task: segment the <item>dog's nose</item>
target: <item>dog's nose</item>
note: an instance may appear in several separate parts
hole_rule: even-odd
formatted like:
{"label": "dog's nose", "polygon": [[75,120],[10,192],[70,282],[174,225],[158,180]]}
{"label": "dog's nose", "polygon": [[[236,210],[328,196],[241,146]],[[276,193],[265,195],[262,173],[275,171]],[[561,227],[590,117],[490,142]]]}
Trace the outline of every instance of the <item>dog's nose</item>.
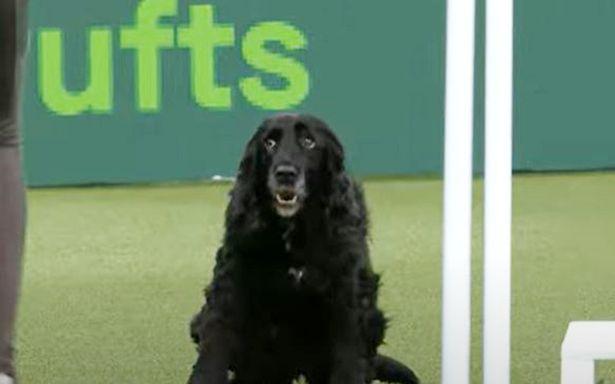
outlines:
{"label": "dog's nose", "polygon": [[291,185],[295,183],[298,173],[296,167],[289,165],[281,165],[276,167],[274,175],[277,182],[281,184],[289,184]]}

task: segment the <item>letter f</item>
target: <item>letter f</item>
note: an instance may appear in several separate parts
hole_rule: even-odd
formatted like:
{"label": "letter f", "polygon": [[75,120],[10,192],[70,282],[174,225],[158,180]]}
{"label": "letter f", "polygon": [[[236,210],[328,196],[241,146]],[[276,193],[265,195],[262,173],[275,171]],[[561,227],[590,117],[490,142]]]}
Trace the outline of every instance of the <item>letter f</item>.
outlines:
{"label": "letter f", "polygon": [[140,110],[148,112],[154,112],[160,109],[160,63],[159,50],[163,48],[174,48],[174,27],[161,27],[158,23],[161,16],[175,16],[177,12],[177,0],[142,0],[138,7],[134,26],[121,27],[120,42],[122,48],[130,48],[135,49],[136,58],[135,73],[137,103]]}

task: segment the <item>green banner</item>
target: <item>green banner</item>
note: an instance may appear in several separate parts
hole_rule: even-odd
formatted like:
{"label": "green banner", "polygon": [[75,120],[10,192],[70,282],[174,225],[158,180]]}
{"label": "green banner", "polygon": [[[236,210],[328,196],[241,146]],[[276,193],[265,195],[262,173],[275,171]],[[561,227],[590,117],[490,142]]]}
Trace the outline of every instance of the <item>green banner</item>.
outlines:
{"label": "green banner", "polygon": [[[325,118],[347,146],[350,168],[359,175],[440,172],[442,166],[444,79],[445,0],[367,2],[344,0],[289,1],[285,0],[203,1],[174,0],[30,1],[30,52],[25,93],[24,118],[27,173],[29,185],[142,182],[207,178],[216,175],[233,175],[244,144],[262,118],[278,111],[306,111]],[[615,167],[615,120],[609,104],[615,101],[615,51],[609,44],[615,34],[615,13],[608,2],[516,1],[515,160],[516,169],[581,169]],[[482,26],[479,22],[477,66],[477,147],[481,143],[482,93]],[[480,168],[481,151],[476,154]],[[484,10],[480,3],[479,18]]]}

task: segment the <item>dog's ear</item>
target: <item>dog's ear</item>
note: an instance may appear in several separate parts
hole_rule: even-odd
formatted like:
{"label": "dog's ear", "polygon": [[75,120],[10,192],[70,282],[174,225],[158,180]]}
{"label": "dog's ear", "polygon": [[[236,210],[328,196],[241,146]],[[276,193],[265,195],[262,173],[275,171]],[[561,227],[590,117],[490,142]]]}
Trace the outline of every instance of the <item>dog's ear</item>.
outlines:
{"label": "dog's ear", "polygon": [[327,136],[325,151],[325,161],[328,172],[333,176],[337,175],[343,172],[345,168],[344,164],[345,156],[343,147],[340,142],[338,138],[331,132],[327,130],[326,134],[326,138]]}
{"label": "dog's ear", "polygon": [[322,185],[325,201],[329,214],[335,216],[346,215],[352,207],[352,196],[350,196],[352,181],[345,171],[345,156],[343,147],[336,135],[325,126],[325,128],[322,133],[326,139],[324,154],[324,179]]}
{"label": "dog's ear", "polygon": [[260,144],[263,129],[262,125],[248,142],[245,148],[243,156],[240,162],[237,176],[238,180],[244,181],[249,178],[254,172],[257,165],[258,159],[259,144]]}
{"label": "dog's ear", "polygon": [[265,125],[261,125],[246,145],[243,156],[240,162],[236,181],[230,193],[230,201],[226,211],[226,217],[227,233],[240,233],[256,226],[258,221],[257,196],[257,169],[259,161],[259,153],[261,140]]}
{"label": "dog's ear", "polygon": [[327,138],[327,143],[325,149],[325,160],[326,176],[324,184],[325,200],[330,223],[335,223],[330,227],[339,234],[339,230],[347,227],[348,223],[352,223],[351,227],[354,228],[349,232],[356,233],[357,229],[360,236],[365,236],[366,232],[366,212],[362,189],[345,171],[345,155],[343,147],[341,143],[334,133],[327,128],[323,133]]}

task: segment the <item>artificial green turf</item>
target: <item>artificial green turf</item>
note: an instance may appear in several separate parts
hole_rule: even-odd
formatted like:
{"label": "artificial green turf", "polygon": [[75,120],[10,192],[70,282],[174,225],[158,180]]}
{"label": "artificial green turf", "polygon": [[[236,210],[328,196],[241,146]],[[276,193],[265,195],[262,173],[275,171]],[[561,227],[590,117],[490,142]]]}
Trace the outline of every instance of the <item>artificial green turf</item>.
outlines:
{"label": "artificial green turf", "polygon": [[[34,190],[29,193],[29,220],[25,277],[19,325],[19,366],[24,384],[111,384],[184,383],[195,354],[187,333],[187,322],[201,304],[201,291],[211,274],[213,255],[220,238],[228,185],[194,185]],[[559,349],[568,321],[590,319],[615,319],[615,174],[598,174],[517,176],[514,185],[513,281],[512,380],[514,384],[559,382]],[[365,182],[372,221],[372,251],[375,267],[384,274],[381,303],[393,320],[384,351],[410,364],[427,383],[439,383],[440,368],[441,220],[441,181],[410,179]],[[474,248],[473,383],[480,383],[481,231],[482,209],[476,198]],[[600,364],[598,376],[605,383],[615,383],[615,365]],[[480,198],[481,184],[477,181],[475,196]]]}

